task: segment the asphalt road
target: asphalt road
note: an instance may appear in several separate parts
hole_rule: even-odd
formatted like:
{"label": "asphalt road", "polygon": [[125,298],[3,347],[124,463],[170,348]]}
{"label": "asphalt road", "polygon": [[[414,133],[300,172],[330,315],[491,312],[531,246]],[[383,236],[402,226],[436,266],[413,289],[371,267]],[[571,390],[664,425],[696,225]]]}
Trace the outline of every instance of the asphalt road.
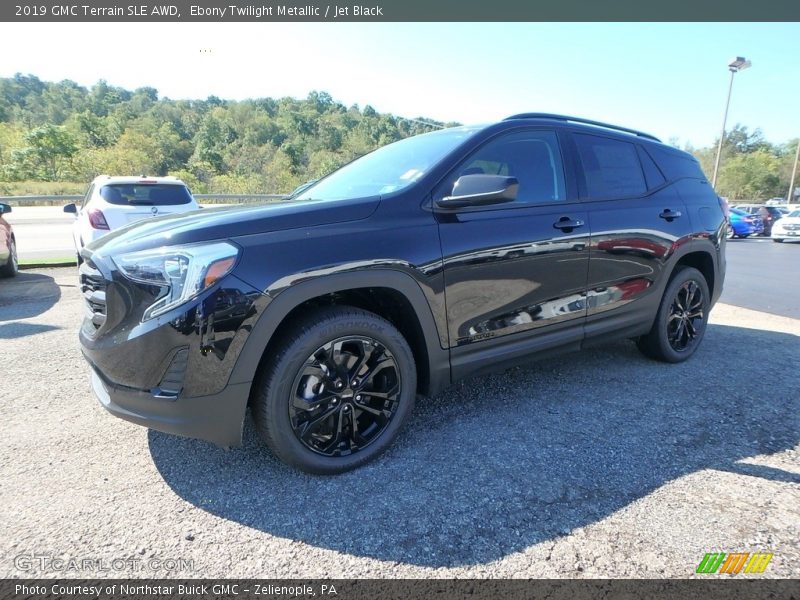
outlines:
{"label": "asphalt road", "polygon": [[736,239],[727,241],[727,271],[725,284],[721,301],[735,305],[793,318],[800,319],[800,243],[796,242],[775,243],[765,238],[748,238],[742,240]]}
{"label": "asphalt road", "polygon": [[[765,377],[764,365],[784,364],[800,350],[800,320],[717,304],[701,349],[687,364],[669,365],[644,359],[630,342],[619,342],[461,383],[432,399],[421,399],[398,442],[380,460],[354,472],[329,478],[300,474],[277,461],[259,442],[248,422],[243,449],[224,451],[206,443],[153,432],[109,416],[92,396],[75,335],[83,311],[74,268],[23,271],[15,281],[0,281],[0,343],[3,434],[0,447],[0,576],[343,578],[356,577],[696,577],[694,570],[706,552],[770,552],[775,555],[762,577],[800,577],[800,370],[788,366]],[[36,555],[106,564],[106,570],[57,570],[33,559]]]}
{"label": "asphalt road", "polygon": [[62,207],[13,207],[12,212],[4,217],[14,228],[19,258],[23,261],[71,257],[76,253],[72,239],[72,224],[75,219],[71,215],[64,213]]}

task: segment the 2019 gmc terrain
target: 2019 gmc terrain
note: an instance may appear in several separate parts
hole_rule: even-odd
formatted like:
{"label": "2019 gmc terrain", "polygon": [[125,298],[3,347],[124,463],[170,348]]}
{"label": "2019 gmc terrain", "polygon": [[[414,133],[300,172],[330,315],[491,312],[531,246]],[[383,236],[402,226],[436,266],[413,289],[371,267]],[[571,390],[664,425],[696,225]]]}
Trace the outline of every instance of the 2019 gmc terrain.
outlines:
{"label": "2019 gmc terrain", "polygon": [[633,338],[648,357],[678,363],[693,355],[705,332],[709,311],[723,289],[726,222],[718,198],[693,157],[641,132],[571,117],[530,112],[488,126],[451,128],[398,141],[352,162],[282,203],[159,217],[114,231],[85,248],[79,275],[88,310],[79,335],[97,397],[113,415],[160,430],[208,440],[223,446],[239,445],[247,406],[251,407],[258,431],[277,456],[302,470],[335,474],[373,459],[391,443],[411,411],[417,394],[431,395],[464,376],[509,366],[552,351],[574,350],[616,338]]}

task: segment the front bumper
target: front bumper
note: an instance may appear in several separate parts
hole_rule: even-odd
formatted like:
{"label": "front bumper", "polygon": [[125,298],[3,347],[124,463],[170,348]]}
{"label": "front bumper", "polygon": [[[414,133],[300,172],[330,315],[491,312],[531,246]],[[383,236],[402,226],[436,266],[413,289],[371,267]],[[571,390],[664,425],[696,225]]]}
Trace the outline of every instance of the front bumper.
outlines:
{"label": "front bumper", "polygon": [[113,384],[102,376],[92,364],[91,369],[91,383],[93,391],[103,407],[117,417],[162,432],[209,441],[221,447],[235,447],[241,445],[243,421],[248,399],[250,383],[228,385],[219,393],[207,396],[191,397],[160,398],[150,392]]}

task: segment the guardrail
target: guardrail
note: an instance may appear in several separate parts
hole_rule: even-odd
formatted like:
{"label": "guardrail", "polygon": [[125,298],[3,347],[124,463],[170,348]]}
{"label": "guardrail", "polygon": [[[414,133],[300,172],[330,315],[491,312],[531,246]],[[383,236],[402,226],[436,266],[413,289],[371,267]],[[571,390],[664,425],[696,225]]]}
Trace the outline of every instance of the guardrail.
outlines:
{"label": "guardrail", "polygon": [[[286,198],[286,195],[270,194],[193,194],[196,200],[205,204],[219,204],[260,203],[275,202]],[[27,195],[23,196],[0,196],[0,203],[5,203],[14,206],[59,206],[74,202],[80,201],[85,197],[82,195]]]}

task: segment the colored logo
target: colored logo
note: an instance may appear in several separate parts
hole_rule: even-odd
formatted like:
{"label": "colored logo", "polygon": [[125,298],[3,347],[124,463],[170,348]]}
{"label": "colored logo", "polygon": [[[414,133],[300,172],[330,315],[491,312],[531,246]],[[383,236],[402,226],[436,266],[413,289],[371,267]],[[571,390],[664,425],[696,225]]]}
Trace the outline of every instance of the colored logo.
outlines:
{"label": "colored logo", "polygon": [[763,573],[774,555],[771,553],[707,553],[697,567],[695,572],[704,574],[723,573],[732,574],[747,573],[752,574]]}

